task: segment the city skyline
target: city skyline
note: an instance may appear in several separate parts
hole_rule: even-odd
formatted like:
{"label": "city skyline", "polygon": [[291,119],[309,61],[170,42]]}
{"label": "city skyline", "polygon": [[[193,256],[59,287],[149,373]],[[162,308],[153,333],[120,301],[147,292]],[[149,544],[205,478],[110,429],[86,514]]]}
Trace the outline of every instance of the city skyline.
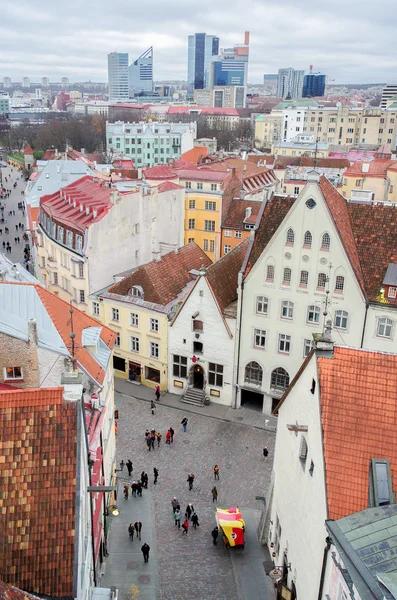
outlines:
{"label": "city skyline", "polygon": [[356,0],[347,4],[338,0],[328,8],[317,7],[313,10],[307,0],[303,0],[298,7],[290,0],[281,5],[261,0],[251,0],[242,14],[222,0],[215,7],[207,0],[200,6],[175,0],[163,6],[150,0],[139,14],[129,2],[121,3],[119,11],[109,12],[105,3],[101,0],[95,3],[95,9],[72,0],[68,5],[68,20],[59,6],[53,5],[47,10],[35,8],[25,0],[16,5],[8,0],[3,0],[3,20],[0,26],[0,50],[2,57],[0,78],[10,76],[14,81],[28,75],[33,81],[45,76],[53,80],[65,75],[72,81],[107,81],[107,55],[111,52],[127,52],[132,56],[139,56],[143,48],[153,46],[156,56],[154,80],[187,80],[188,35],[205,31],[220,37],[220,47],[232,46],[245,30],[251,31],[248,83],[262,83],[264,73],[276,72],[287,65],[308,71],[309,65],[314,63],[316,71],[324,72],[337,83],[391,82],[397,69],[397,56],[391,52],[387,40],[391,39],[393,23],[388,17],[393,12],[394,0],[383,0],[380,10],[373,12],[370,5],[363,5]]}

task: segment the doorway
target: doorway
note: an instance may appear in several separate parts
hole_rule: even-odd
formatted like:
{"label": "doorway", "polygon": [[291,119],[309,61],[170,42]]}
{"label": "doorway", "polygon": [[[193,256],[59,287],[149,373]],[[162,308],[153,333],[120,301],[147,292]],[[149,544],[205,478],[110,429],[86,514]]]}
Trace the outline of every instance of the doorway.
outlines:
{"label": "doorway", "polygon": [[263,407],[263,393],[260,393],[253,391],[245,389],[241,389],[241,406],[247,408],[257,411],[262,413]]}
{"label": "doorway", "polygon": [[195,365],[193,368],[193,387],[197,389],[203,389],[204,387],[204,373],[203,368],[199,365]]}
{"label": "doorway", "polygon": [[136,362],[129,361],[129,380],[132,381],[139,383],[141,382],[141,365],[138,363],[134,363]]}

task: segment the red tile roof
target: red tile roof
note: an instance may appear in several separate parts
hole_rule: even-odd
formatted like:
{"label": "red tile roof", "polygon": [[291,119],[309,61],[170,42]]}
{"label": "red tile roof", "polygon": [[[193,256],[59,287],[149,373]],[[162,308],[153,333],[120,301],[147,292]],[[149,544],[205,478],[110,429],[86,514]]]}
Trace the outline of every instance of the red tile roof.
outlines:
{"label": "red tile roof", "polygon": [[170,181],[166,181],[162,183],[157,187],[159,193],[163,193],[169,191],[184,189],[186,189],[184,187],[174,183]]}
{"label": "red tile roof", "polygon": [[174,169],[168,165],[160,165],[143,170],[144,179],[153,180],[160,179],[158,180],[171,179],[175,179],[178,177],[176,173],[175,169]]}
{"label": "red tile roof", "polygon": [[38,597],[30,594],[16,587],[8,585],[1,581],[0,582],[0,600],[38,600]]}
{"label": "red tile roof", "polygon": [[217,115],[226,116],[230,116],[239,117],[238,109],[234,108],[214,107],[199,107],[202,115],[207,115],[212,116],[210,115],[219,116]]}
{"label": "red tile roof", "polygon": [[[242,229],[244,226],[244,222],[255,223],[261,207],[262,202],[242,200],[234,197],[230,204],[228,212],[222,224],[222,228]],[[246,221],[246,209],[251,207],[251,215]]]}
{"label": "red tile roof", "polygon": [[[111,210],[112,206],[110,199],[110,190],[108,186],[101,185],[96,178],[89,176],[83,176],[82,178],[58,191],[53,194],[41,197],[41,208],[50,216],[70,227],[75,228],[83,232],[87,229],[95,222],[100,220]],[[95,208],[97,212],[97,216],[95,218],[93,211]],[[88,207],[89,215],[85,214]],[[81,204],[84,210],[79,209]],[[77,202],[75,208],[73,202]]]}
{"label": "red tile roof", "polygon": [[273,198],[265,204],[258,228],[256,232],[254,242],[250,253],[245,271],[245,277],[250,272],[263,251],[274,235],[292,206],[295,202],[295,198],[277,196],[273,196]]}
{"label": "red tile roof", "polygon": [[76,480],[77,404],[63,401],[63,388],[44,388],[0,392],[0,420],[1,424],[0,451],[0,535],[1,544],[0,561],[0,580],[33,593],[54,597],[73,597],[74,551],[75,540]]}
{"label": "red tile roof", "polygon": [[33,155],[33,150],[29,144],[27,144],[24,150],[24,155]]}
{"label": "red tile roof", "polygon": [[[100,324],[94,319],[73,306],[73,330],[76,334],[75,343],[75,357],[79,365],[95,380],[102,385],[105,376],[105,372],[102,367],[90,353],[82,344],[82,334],[84,329],[91,327],[101,327],[101,332],[100,337],[110,350],[113,349],[116,333],[107,327]],[[40,285],[36,284],[9,282],[0,282],[0,285],[6,285],[33,286],[64,343],[67,348],[70,348],[70,304],[56,296]],[[42,306],[37,306],[38,311],[42,309]],[[32,313],[32,317],[36,316]]]}
{"label": "red tile roof", "polygon": [[302,156],[300,159],[300,166],[311,167],[317,166],[319,168],[328,168],[341,169],[346,168],[346,169],[350,166],[350,162],[345,158],[320,158],[316,159],[312,157],[306,157]]}
{"label": "red tile roof", "polygon": [[181,169],[176,172],[178,177],[185,180],[205,181],[212,182],[225,182],[229,178],[231,178],[232,173],[224,171],[213,171],[204,167],[197,167],[199,168]]}
{"label": "red tile roof", "polygon": [[207,270],[207,281],[211,288],[216,300],[221,313],[223,313],[226,308],[229,304],[237,299],[238,278],[238,274],[241,269],[248,247],[249,239],[246,239],[237,246],[230,252],[211,265]]}
{"label": "red tile roof", "polygon": [[187,161],[191,162],[195,164],[199,164],[202,158],[206,157],[208,154],[208,148],[205,146],[197,146],[182,154],[181,158]]}
{"label": "red tile roof", "polygon": [[322,193],[340,237],[343,246],[348,257],[364,296],[366,296],[365,289],[364,280],[358,253],[349,217],[348,206],[344,198],[328,180],[325,176],[321,176],[319,184]]}
{"label": "red tile roof", "polygon": [[[347,177],[351,176],[354,177],[361,176],[359,177],[382,178],[386,178],[387,174],[387,171],[389,168],[397,165],[397,161],[380,159],[375,159],[366,163],[364,162],[358,161],[353,164],[345,171],[344,176]],[[368,165],[368,170],[363,171],[363,166],[364,164]]]}
{"label": "red tile roof", "polygon": [[51,150],[46,150],[41,160],[52,160],[56,159],[56,150],[50,149]]}
{"label": "red tile roof", "polygon": [[397,355],[373,352],[347,348],[335,347],[333,358],[317,357],[319,382],[328,507],[328,518],[335,520],[368,508],[369,490],[369,471],[371,458],[381,458],[390,460],[393,487],[393,491],[397,493],[397,461],[395,449],[397,445]]}
{"label": "red tile roof", "polygon": [[179,249],[178,252],[171,252],[161,257],[160,261],[153,261],[137,268],[133,272],[120,282],[110,287],[108,293],[126,296],[133,286],[142,286],[144,293],[144,301],[165,305],[174,300],[191,279],[190,270],[199,270],[202,265],[208,267],[212,262],[209,258],[198,246],[194,241]]}

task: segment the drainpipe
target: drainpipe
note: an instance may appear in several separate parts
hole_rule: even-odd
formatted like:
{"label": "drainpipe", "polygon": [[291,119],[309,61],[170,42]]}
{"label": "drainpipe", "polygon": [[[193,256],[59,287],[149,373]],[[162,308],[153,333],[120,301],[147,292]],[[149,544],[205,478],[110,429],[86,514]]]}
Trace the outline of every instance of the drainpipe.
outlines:
{"label": "drainpipe", "polygon": [[368,302],[366,302],[365,314],[364,318],[362,334],[360,348],[363,348],[363,344],[364,340],[365,332],[367,317],[368,310],[369,306]]}
{"label": "drainpipe", "polygon": [[318,600],[322,600],[322,596],[324,583],[326,567],[328,554],[331,546],[331,540],[329,536],[326,539],[326,545],[324,549],[323,561],[322,566],[318,596]]}

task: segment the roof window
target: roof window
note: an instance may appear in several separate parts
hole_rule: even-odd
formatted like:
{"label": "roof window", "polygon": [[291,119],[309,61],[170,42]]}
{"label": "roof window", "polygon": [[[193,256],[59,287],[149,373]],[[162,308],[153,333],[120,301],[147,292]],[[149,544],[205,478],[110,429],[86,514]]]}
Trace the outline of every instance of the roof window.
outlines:
{"label": "roof window", "polygon": [[395,495],[392,489],[392,481],[390,467],[390,461],[385,459],[371,459],[370,468],[369,504],[370,507],[379,506],[383,506],[395,503]]}
{"label": "roof window", "polygon": [[136,297],[143,298],[144,296],[143,288],[140,286],[138,285],[131,287],[128,293],[131,296]]}

